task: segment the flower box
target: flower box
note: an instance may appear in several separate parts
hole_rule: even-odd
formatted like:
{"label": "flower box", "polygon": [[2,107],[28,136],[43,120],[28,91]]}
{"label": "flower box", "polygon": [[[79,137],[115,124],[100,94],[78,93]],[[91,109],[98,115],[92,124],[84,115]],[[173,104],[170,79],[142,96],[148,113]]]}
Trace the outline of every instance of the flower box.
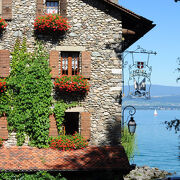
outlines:
{"label": "flower box", "polygon": [[6,90],[6,84],[5,79],[0,79],[0,93],[4,93]]}
{"label": "flower box", "polygon": [[0,33],[2,33],[3,29],[4,31],[7,26],[7,24],[5,20],[1,17],[0,18]]}
{"label": "flower box", "polygon": [[54,137],[50,138],[49,143],[50,148],[55,149],[61,150],[64,151],[68,151],[72,150],[83,149],[87,147],[88,145],[88,143],[86,139],[82,137],[79,133],[75,132],[75,134],[73,135],[62,135],[58,137],[52,138]]}
{"label": "flower box", "polygon": [[86,78],[85,80],[82,75],[75,75],[71,76],[63,75],[61,76],[56,78],[54,84],[57,91],[61,92],[74,94],[78,93],[79,94],[86,94],[89,90],[89,84]]}
{"label": "flower box", "polygon": [[53,35],[61,35],[65,34],[66,31],[70,28],[69,23],[66,18],[64,18],[61,16],[57,14],[45,14],[47,15],[43,15],[36,17],[36,18],[34,22],[34,29],[36,33],[36,34]]}

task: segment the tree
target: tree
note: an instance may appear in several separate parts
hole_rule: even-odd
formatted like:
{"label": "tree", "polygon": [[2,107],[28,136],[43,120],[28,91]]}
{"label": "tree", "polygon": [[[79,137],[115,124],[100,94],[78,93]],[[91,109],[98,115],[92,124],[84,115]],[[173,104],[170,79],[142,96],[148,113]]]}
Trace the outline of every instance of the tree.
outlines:
{"label": "tree", "polygon": [[[167,124],[167,129],[171,129],[170,130],[173,128],[177,134],[178,131],[180,131],[180,119],[174,119],[176,120],[166,121],[165,122],[166,126]],[[180,58],[177,59],[178,66],[177,71],[180,72]],[[180,76],[176,79],[177,83],[180,79]],[[180,0],[175,0],[175,2],[180,1]]]}

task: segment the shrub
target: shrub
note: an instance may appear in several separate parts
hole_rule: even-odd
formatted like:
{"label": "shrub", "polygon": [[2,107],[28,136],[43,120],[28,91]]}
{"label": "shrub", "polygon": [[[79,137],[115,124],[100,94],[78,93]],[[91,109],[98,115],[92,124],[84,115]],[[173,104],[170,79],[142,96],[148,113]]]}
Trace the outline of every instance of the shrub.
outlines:
{"label": "shrub", "polygon": [[62,175],[60,173],[56,172],[51,172],[51,173],[44,171],[33,172],[29,173],[15,172],[3,172],[3,170],[0,174],[0,179],[5,180],[39,180],[37,179],[42,180],[66,180],[66,178],[62,177]]}
{"label": "shrub", "polygon": [[54,83],[56,90],[58,90],[60,92],[65,92],[72,93],[77,92],[83,94],[87,93],[89,90],[89,84],[86,78],[85,80],[82,75],[75,75],[71,76],[63,75],[61,76],[56,78],[55,82]]}
{"label": "shrub", "polygon": [[70,28],[69,23],[66,18],[64,18],[61,16],[57,14],[45,14],[47,15],[43,15],[36,17],[36,18],[34,22],[34,27],[35,31],[43,33],[47,33],[50,34],[48,33],[59,32],[64,32],[68,30]]}
{"label": "shrub", "polygon": [[65,151],[66,150],[70,150],[83,149],[88,146],[88,144],[87,140],[84,140],[86,139],[82,137],[79,133],[75,133],[74,135],[62,135],[56,138],[50,138],[50,143],[49,141],[50,147],[51,148]]}

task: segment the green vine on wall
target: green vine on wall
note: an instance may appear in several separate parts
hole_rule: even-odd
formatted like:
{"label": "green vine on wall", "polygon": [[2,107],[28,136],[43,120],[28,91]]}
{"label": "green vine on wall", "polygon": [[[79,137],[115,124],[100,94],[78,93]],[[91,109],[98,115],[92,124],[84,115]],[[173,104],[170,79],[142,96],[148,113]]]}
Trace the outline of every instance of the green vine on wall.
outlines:
{"label": "green vine on wall", "polygon": [[59,134],[63,133],[62,132],[62,125],[64,120],[65,114],[65,112],[68,108],[77,106],[78,103],[76,102],[72,102],[69,104],[68,104],[63,101],[60,101],[56,103],[53,111],[54,112],[57,125]]}
{"label": "green vine on wall", "polygon": [[50,108],[52,99],[51,94],[52,89],[52,85],[50,73],[50,69],[48,63],[48,55],[41,44],[37,42],[35,49],[33,53],[28,53],[26,46],[26,39],[24,39],[22,45],[19,40],[16,41],[14,51],[12,55],[11,71],[8,83],[9,92],[11,97],[10,100],[11,110],[8,117],[8,123],[11,131],[16,131],[17,144],[22,145],[25,140],[25,134],[29,135],[30,141],[30,145],[40,147],[44,147],[48,144],[49,130],[49,120]]}
{"label": "green vine on wall", "polygon": [[8,113],[10,109],[9,108],[9,99],[7,91],[5,89],[5,91],[0,93],[0,117],[1,117]]}

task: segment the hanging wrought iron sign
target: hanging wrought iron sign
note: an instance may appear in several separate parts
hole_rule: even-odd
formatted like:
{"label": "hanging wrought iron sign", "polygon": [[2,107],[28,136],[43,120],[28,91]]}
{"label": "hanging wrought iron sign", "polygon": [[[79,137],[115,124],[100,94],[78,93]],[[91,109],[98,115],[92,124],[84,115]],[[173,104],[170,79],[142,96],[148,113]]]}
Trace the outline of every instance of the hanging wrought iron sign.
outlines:
{"label": "hanging wrought iron sign", "polygon": [[[156,55],[158,53],[151,51],[147,51],[142,48],[139,45],[138,48],[134,51],[126,51],[124,52],[131,53],[132,57],[132,63],[133,64],[129,65],[129,77],[128,84],[129,88],[128,97],[132,97],[130,98],[137,97],[144,97],[148,99],[150,98],[151,79],[152,68],[153,67],[149,66],[149,58],[151,54],[155,54]],[[135,60],[134,55],[135,53],[143,54],[147,54],[147,60],[140,60],[142,59]]]}

